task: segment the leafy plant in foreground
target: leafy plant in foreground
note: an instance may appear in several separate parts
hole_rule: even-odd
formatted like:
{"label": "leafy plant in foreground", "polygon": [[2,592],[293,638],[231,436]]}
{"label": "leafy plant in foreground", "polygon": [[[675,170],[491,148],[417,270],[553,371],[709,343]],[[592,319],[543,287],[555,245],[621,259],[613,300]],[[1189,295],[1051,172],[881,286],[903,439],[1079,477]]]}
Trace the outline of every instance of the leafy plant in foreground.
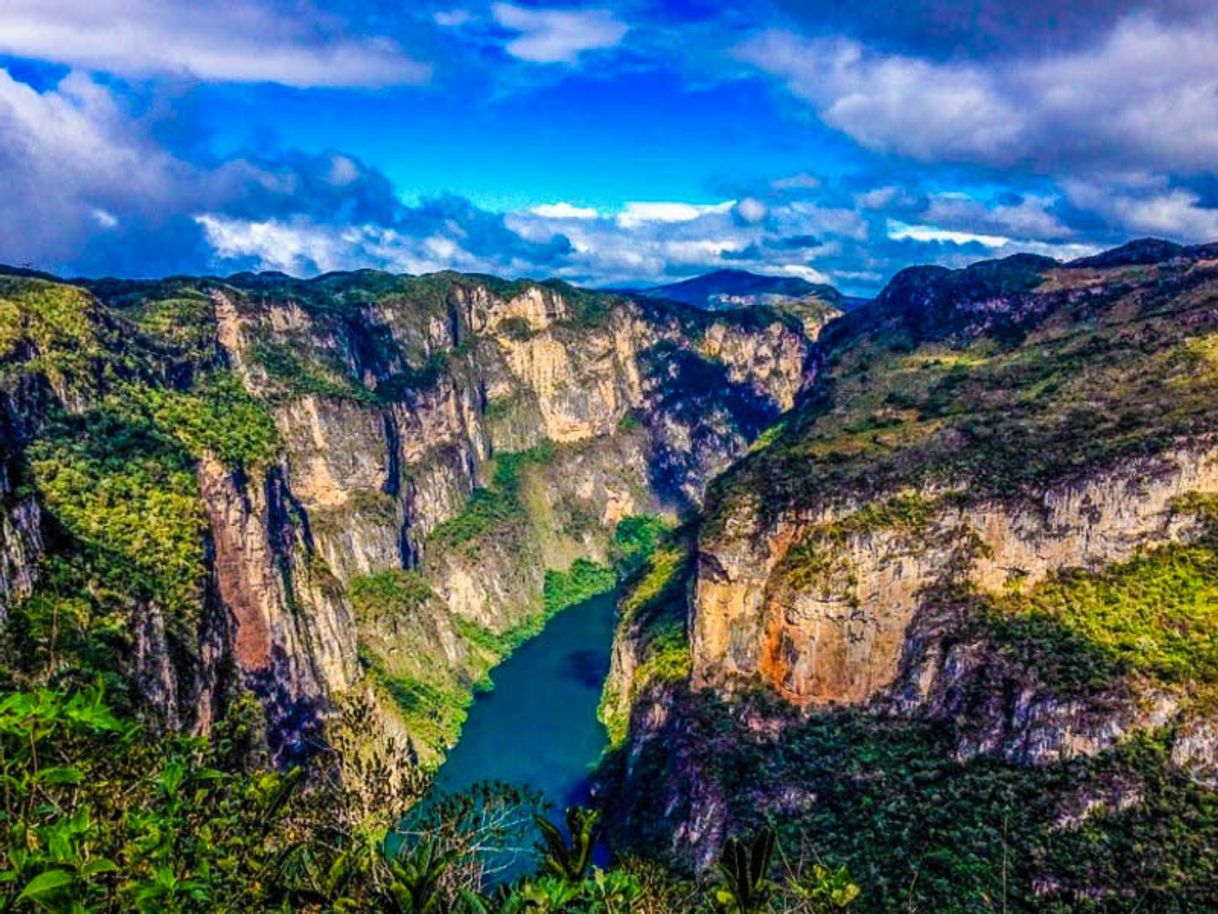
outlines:
{"label": "leafy plant in foreground", "polygon": [[542,870],[574,884],[584,879],[591,864],[592,854],[597,839],[599,814],[596,810],[576,806],[566,809],[565,820],[570,836],[569,843],[559,827],[543,816],[535,816],[535,822],[542,835],[543,843],[538,847],[542,854]]}
{"label": "leafy plant in foreground", "polygon": [[760,830],[749,844],[736,837],[729,839],[725,845],[717,866],[721,884],[715,893],[715,900],[725,914],[750,914],[763,910],[774,890],[768,875],[777,840],[776,833],[772,828],[767,827]]}

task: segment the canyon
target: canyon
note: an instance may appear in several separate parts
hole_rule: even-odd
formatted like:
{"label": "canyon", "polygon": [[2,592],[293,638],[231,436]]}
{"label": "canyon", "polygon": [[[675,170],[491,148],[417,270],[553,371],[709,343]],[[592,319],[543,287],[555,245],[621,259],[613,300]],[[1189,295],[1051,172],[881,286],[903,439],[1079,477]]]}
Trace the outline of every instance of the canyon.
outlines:
{"label": "canyon", "polygon": [[[131,653],[116,671],[132,685],[132,706],[164,728],[206,733],[235,689],[252,691],[264,707],[272,752],[284,761],[308,750],[329,710],[354,691],[371,692],[385,733],[410,745],[410,757],[434,764],[454,738],[470,691],[511,642],[495,640],[542,617],[545,572],[567,570],[577,560],[605,562],[616,522],[631,515],[690,511],[707,486],[793,399],[806,381],[808,343],[797,323],[776,313],[709,316],[690,308],[617,299],[567,288],[448,275],[416,279],[351,273],[303,283],[268,275],[174,282],[100,284],[92,290],[29,277],[4,277],[5,300],[16,311],[6,370],[2,606],[30,600],[48,556],[93,545],[113,480],[101,452],[95,478],[71,480],[88,491],[59,492],[65,501],[98,497],[91,516],[57,505],[25,450],[49,428],[105,417],[190,450],[175,517],[188,583],[172,603],[156,586],[108,589],[94,600],[130,617]],[[41,465],[50,476],[71,469],[53,445]],[[191,434],[236,436],[228,454]],[[157,484],[133,500],[156,512]],[[91,449],[106,450],[106,434],[85,433]],[[159,442],[125,458],[152,459]],[[44,525],[55,524],[57,543],[44,542]]]}
{"label": "canyon", "polygon": [[[1069,264],[1026,254],[956,270],[923,266],[900,272],[873,302],[844,304],[824,289],[708,311],[659,298],[447,273],[413,277],[365,271],[298,280],[280,274],[70,283],[14,271],[0,275],[0,619],[23,653],[10,679],[72,686],[105,676],[120,707],[160,732],[212,733],[245,696],[256,699],[271,764],[286,768],[325,747],[328,725],[354,702],[372,708],[368,747],[400,749],[400,764],[433,772],[458,737],[468,703],[496,664],[558,612],[592,594],[620,586],[611,667],[599,707],[610,745],[593,785],[613,844],[682,872],[706,872],[728,837],[773,825],[789,848],[845,865],[867,884],[866,910],[973,910],[962,902],[1010,891],[1020,910],[1120,910],[1135,891],[1156,910],[1212,902],[1218,748],[1218,249],[1143,241]],[[648,542],[627,556],[624,532],[641,530]]]}

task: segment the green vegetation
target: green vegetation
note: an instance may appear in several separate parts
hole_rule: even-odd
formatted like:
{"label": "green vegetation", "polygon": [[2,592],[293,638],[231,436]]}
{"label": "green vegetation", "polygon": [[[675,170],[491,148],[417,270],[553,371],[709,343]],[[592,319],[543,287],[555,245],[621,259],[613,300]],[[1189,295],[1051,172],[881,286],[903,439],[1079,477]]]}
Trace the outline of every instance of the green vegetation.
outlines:
{"label": "green vegetation", "polygon": [[771,828],[767,827],[761,829],[751,843],[747,844],[738,837],[729,838],[725,845],[718,867],[721,885],[715,894],[716,903],[725,914],[756,914],[768,908],[773,888],[768,877],[777,840],[776,832]]}
{"label": "green vegetation", "polygon": [[634,515],[622,519],[615,525],[612,547],[613,563],[619,574],[625,578],[636,573],[669,537],[674,527],[668,519],[655,515]]}
{"label": "green vegetation", "polygon": [[592,864],[592,856],[599,833],[598,825],[599,813],[594,810],[580,807],[567,808],[565,817],[566,835],[559,827],[540,815],[535,816],[535,822],[539,829],[544,843],[545,853],[542,858],[542,871],[570,883],[581,883],[587,875]]}
{"label": "green vegetation", "polygon": [[[206,548],[207,523],[196,480],[197,460],[207,453],[234,467],[270,461],[279,443],[269,415],[228,372],[208,369],[215,344],[203,345],[201,323],[210,320],[210,302],[194,292],[113,311],[99,304],[86,289],[42,280],[0,276],[0,384],[29,383],[20,393],[21,435],[32,434],[32,441],[3,442],[23,446],[8,470],[22,494],[36,495],[42,510],[46,551],[40,560],[34,593],[7,609],[0,682],[79,688],[98,679],[107,685],[113,703],[124,715],[131,712],[137,637],[162,639],[170,667],[187,664],[197,641],[207,579]],[[176,329],[176,319],[189,313],[190,320]]]}
{"label": "green vegetation", "polygon": [[938,506],[936,502],[917,493],[901,493],[886,499],[870,502],[839,520],[818,525],[809,530],[787,552],[776,575],[785,585],[797,590],[816,589],[827,595],[839,588],[843,597],[849,597],[856,582],[852,570],[845,564],[844,555],[847,542],[854,537],[866,536],[884,530],[893,531],[910,540],[923,538]]}
{"label": "green vegetation", "polygon": [[230,466],[256,467],[270,463],[280,445],[279,434],[264,404],[254,399],[230,372],[218,372],[204,377],[190,392],[153,388],[132,389],[133,399],[142,400],[156,426],[173,435],[196,457],[209,453]]}
{"label": "green vegetation", "polygon": [[[97,690],[70,694],[39,690],[0,695],[0,778],[4,785],[0,810],[0,906],[12,911],[89,912],[123,911],[158,912],[275,910],[282,905],[303,910],[320,908],[308,895],[322,888],[316,864],[372,865],[357,858],[365,836],[333,802],[349,798],[333,794],[323,801],[320,782],[311,798],[300,796],[301,774],[252,773],[247,770],[257,741],[256,704],[240,703],[211,742],[191,738],[151,739],[114,715]],[[373,884],[365,881],[357,891],[368,893]]]}
{"label": "green vegetation", "polygon": [[77,287],[34,279],[0,276],[0,361],[6,361],[16,354],[19,343],[26,340],[43,356],[67,357],[72,348],[78,350],[83,357],[98,346],[90,313],[93,306],[87,293]]}
{"label": "green vegetation", "polygon": [[[446,608],[419,572],[395,569],[352,578],[347,589],[362,635],[359,656],[368,678],[390,698],[413,742],[421,766],[430,771],[441,761],[441,752],[454,744],[466,719],[474,685],[500,654],[483,644],[470,643],[474,649],[466,664],[468,671],[452,669],[432,631],[446,615]],[[467,638],[478,625],[454,617],[459,632]]]}
{"label": "green vegetation", "polygon": [[129,377],[147,370],[146,360],[136,357],[113,320],[109,318],[85,290],[65,284],[40,279],[0,275],[0,385],[19,377],[45,377],[57,391],[69,396],[81,396],[97,392],[100,382]]}
{"label": "green vegetation", "polygon": [[1024,667],[1034,670],[1051,686],[1071,692],[1102,689],[1129,675],[1168,686],[1218,686],[1218,543],[1210,537],[1193,544],[1173,544],[1151,549],[1132,559],[1097,572],[1066,570],[1027,591],[993,597],[971,594],[964,597],[972,615],[981,620],[988,635]]}
{"label": "green vegetation", "polygon": [[430,602],[438,599],[421,575],[416,571],[394,569],[357,577],[351,580],[347,591],[359,620],[365,622],[383,618],[408,617],[419,613]]}
{"label": "green vegetation", "polygon": [[[204,549],[207,525],[195,475],[195,459],[208,453],[231,465],[258,465],[271,459],[279,441],[268,414],[226,374],[205,376],[192,391],[183,392],[131,384],[120,386],[97,407],[80,414],[57,416],[27,451],[29,476],[43,506],[59,527],[40,587],[27,602],[14,608],[15,628],[33,640],[27,647],[58,653],[57,663],[69,663],[63,651],[74,642],[81,672],[111,673],[122,657],[117,648],[100,668],[97,643],[118,645],[124,637],[124,619],[132,601],[151,601],[165,613],[169,635],[190,641],[200,608],[206,571]],[[49,643],[43,620],[56,619],[54,644]]]}
{"label": "green vegetation", "polygon": [[533,334],[532,327],[527,319],[519,316],[513,316],[502,321],[498,326],[498,330],[505,335],[514,340],[520,341],[529,339]]}
{"label": "green vegetation", "polygon": [[527,451],[500,454],[495,459],[492,483],[489,487],[475,489],[459,514],[438,525],[429,535],[429,541],[440,549],[451,549],[467,544],[490,531],[504,525],[522,522],[524,513],[520,498],[520,474],[527,465],[548,463],[554,459],[554,445],[548,441]]}
{"label": "green vegetation", "polygon": [[617,428],[618,433],[625,435],[635,432],[643,427],[643,421],[637,411],[632,410],[625,413],[619,421]]}
{"label": "green vegetation", "polygon": [[548,570],[545,575],[543,611],[500,633],[461,616],[448,616],[470,651],[461,671],[452,669],[436,643],[417,638],[404,646],[403,633],[432,625],[427,616],[448,617],[444,607],[418,572],[394,570],[354,578],[348,589],[359,623],[366,629],[375,626],[399,632],[392,640],[393,650],[386,653],[369,631],[361,648],[361,660],[370,677],[391,697],[428,768],[440,761],[439,751],[455,744],[475,690],[492,688],[490,671],[524,642],[538,635],[554,614],[614,588],[616,577],[613,570],[586,559],[577,559],[567,571]]}
{"label": "green vegetation", "polygon": [[[45,689],[0,695],[0,907],[14,911],[210,914],[214,912],[373,912],[377,914],[542,914],[650,914],[717,911],[704,888],[646,861],[628,858],[608,870],[592,865],[598,814],[578,807],[566,811],[567,834],[538,813],[538,798],[505,785],[479,785],[458,796],[430,796],[402,819],[393,812],[419,797],[425,782],[385,756],[368,757],[363,747],[372,709],[363,701],[344,706],[334,720],[324,766],[278,773],[260,768],[260,710],[251,696],[240,697],[212,739],[153,737],[114,714],[97,688],[69,694]],[[799,899],[828,881],[818,868],[801,872],[785,864],[766,888],[787,904],[778,910],[816,914],[837,908],[810,906]],[[535,860],[537,868],[504,884],[498,875],[505,859]]]}
{"label": "green vegetation", "polygon": [[[1012,295],[1009,314],[994,309],[954,312],[949,304],[963,295],[962,278],[933,280],[951,287],[935,290],[926,309],[903,305],[897,294],[832,324],[824,339],[829,361],[811,396],[756,451],[714,486],[707,526],[712,532],[740,499],[756,499],[766,514],[850,500],[866,501],[887,491],[943,489],[967,491],[969,499],[1013,496],[1107,462],[1154,454],[1172,441],[1192,438],[1218,428],[1218,375],[1212,342],[1218,332],[1218,318],[1210,308],[1212,273],[1197,268],[1159,284],[1114,281],[1083,296],[1027,292],[1044,267],[991,269],[993,283],[971,290],[970,302],[989,287]],[[1080,282],[1063,273],[1059,283]]]}
{"label": "green vegetation", "polygon": [[[471,688],[439,665],[440,657],[430,657],[437,668],[416,675],[403,671],[390,671],[382,659],[366,649],[360,649],[361,663],[370,680],[390,698],[415,746],[422,770],[432,773],[443,758],[439,753],[455,744],[467,717],[467,709],[472,699]],[[421,656],[417,660],[429,659]]]}
{"label": "green vegetation", "polygon": [[540,285],[561,294],[568,306],[570,314],[564,323],[572,328],[593,328],[604,324],[615,307],[625,301],[619,296],[591,291],[572,286],[562,280],[548,280]]}
{"label": "green vegetation", "polygon": [[[793,717],[768,695],[738,696],[730,708],[704,692],[676,697],[683,732],[635,746],[628,793],[612,793],[615,815],[629,818],[640,849],[662,853],[668,836],[659,811],[675,801],[662,785],[681,784],[691,769],[726,802],[728,821],[743,833],[773,825],[785,850],[820,865],[823,877],[843,866],[860,889],[854,910],[879,914],[909,910],[962,914],[989,911],[1111,914],[1133,910],[1179,914],[1209,908],[1218,879],[1218,796],[1170,764],[1170,733],[1141,735],[1102,755],[1043,766],[1020,766],[992,756],[957,761],[952,728],[913,721],[888,720],[856,712],[823,712],[807,718]],[[754,716],[783,722],[778,731],[749,727]],[[606,770],[615,772],[622,759],[616,756]]]}
{"label": "green vegetation", "polygon": [[204,573],[203,540],[206,525],[190,455],[150,422],[131,421],[106,408],[61,419],[29,452],[30,470],[43,504],[78,545],[83,566],[100,587],[112,592],[142,594],[168,610],[192,617],[198,610]]}
{"label": "green vegetation", "polygon": [[266,341],[255,344],[251,349],[252,360],[265,371],[281,395],[292,396],[315,395],[340,399],[349,399],[361,402],[376,402],[375,394],[353,380],[344,367],[322,360],[302,346],[282,341]]}
{"label": "green vegetation", "polygon": [[[267,465],[281,446],[266,405],[217,364],[209,301],[192,284],[96,284],[109,309],[81,288],[0,276],[0,382],[9,390],[40,372],[70,408],[34,415],[12,477],[43,506],[47,544],[34,594],[7,609],[0,652],[0,908],[6,911],[493,912],[827,911],[1196,912],[1218,906],[1218,797],[1171,762],[1173,733],[1140,734],[1098,757],[1024,768],[991,756],[963,760],[956,726],[833,711],[798,716],[743,687],[730,706],[686,689],[692,665],[685,619],[694,534],[655,517],[626,518],[613,534],[612,569],[583,558],[544,575],[543,611],[505,633],[453,618],[470,656],[460,674],[440,662],[439,631],[402,624],[445,612],[419,572],[394,571],[355,578],[347,590],[365,638],[359,654],[370,686],[393,703],[416,745],[378,756],[366,736],[384,721],[346,695],[309,774],[267,771],[262,706],[231,681],[215,691],[216,730],[208,740],[159,736],[155,711],[131,699],[137,639],[166,634],[165,662],[194,676],[208,578],[206,521],[194,474],[204,455],[240,470]],[[890,530],[915,541],[930,536],[942,498],[1014,497],[1050,482],[1218,430],[1218,324],[1211,293],[1187,274],[1162,285],[1060,295],[1047,310],[1021,299],[1021,317],[981,336],[969,328],[990,319],[984,307],[962,318],[939,300],[922,318],[892,307],[874,328],[831,333],[826,381],[797,411],[764,433],[744,466],[718,486],[718,521],[736,496],[760,502],[764,511],[863,504],[789,550],[787,574],[802,587],[836,573],[833,557],[846,538]],[[664,815],[683,815],[687,798],[660,795],[666,785],[704,786],[725,805],[732,834],[711,884],[636,858],[604,871],[589,860],[599,820],[591,812],[568,812],[568,839],[518,794],[494,790],[450,801],[399,830],[398,813],[418,797],[435,749],[456,739],[471,693],[490,667],[555,614],[623,581],[620,633],[638,657],[628,695],[606,693],[601,713],[615,746],[624,743],[631,706],[647,692],[679,722],[630,758],[635,795],[616,797],[648,851],[664,852]],[[990,596],[948,587],[931,595],[967,621],[962,633],[1066,700],[1143,686],[1172,691],[1195,710],[1218,686],[1218,538],[1207,528],[1197,540],[1152,548],[1105,570],[1066,570],[1034,586]],[[462,276],[394,277],[369,271],[303,282],[277,277],[237,279],[250,296],[295,301],[336,335],[359,335],[359,364],[406,366],[371,393],[341,360],[299,339],[263,339],[250,350],[276,396],[311,393],[375,403],[433,382],[472,346],[453,298]],[[555,456],[548,443],[525,453],[501,455],[462,513],[433,531],[430,549],[460,548],[528,526],[523,474]],[[483,849],[514,847],[539,837],[541,869],[497,890]],[[722,366],[660,346],[650,355],[696,393],[723,386]],[[1042,267],[975,270],[975,295],[1024,294],[1046,278]],[[573,305],[564,332],[606,321],[615,299],[556,285]],[[388,496],[369,488],[347,506],[363,516],[397,510]],[[446,322],[457,349],[435,354],[416,324]],[[1214,527],[1214,500],[1184,499],[1177,508]],[[367,327],[369,304],[394,321],[393,332]],[[504,296],[529,287],[477,279]],[[760,308],[741,320],[774,320]]]}
{"label": "green vegetation", "polygon": [[217,331],[212,303],[207,294],[189,282],[157,284],[136,283],[133,289],[113,289],[103,282],[94,287],[95,293],[126,318],[131,321],[159,347],[175,355],[206,363],[214,357]]}
{"label": "green vegetation", "polygon": [[686,593],[692,571],[690,531],[686,529],[670,529],[657,518],[625,518],[619,525],[615,540],[619,546],[624,583],[619,605],[618,638],[627,640],[633,645],[638,661],[628,694],[618,694],[618,683],[606,682],[598,713],[613,746],[621,746],[628,734],[630,708],[648,686],[656,683],[674,685],[688,680],[692,663],[686,624]]}
{"label": "green vegetation", "polygon": [[548,617],[597,595],[611,591],[617,582],[616,574],[612,569],[587,559],[579,558],[565,571],[546,570],[543,595],[545,613]]}
{"label": "green vegetation", "polygon": [[[663,703],[669,720],[661,732],[632,742],[606,764],[607,780],[630,769],[609,808],[648,852],[674,853],[672,824],[704,820],[708,795],[723,801],[728,828],[746,832],[775,825],[785,848],[799,847],[831,873],[843,865],[863,889],[856,904],[861,911],[1010,912],[1212,911],[1218,903],[1218,795],[1173,761],[1174,732],[1140,732],[1095,757],[1031,766],[1007,761],[993,746],[1021,747],[997,722],[978,735],[971,714],[1001,717],[1032,695],[1051,694],[1069,714],[1096,715],[1081,727],[1104,727],[1108,704],[1169,691],[1190,714],[1211,714],[1215,682],[1218,558],[1211,528],[1194,541],[1151,548],[1104,570],[1063,570],[1046,581],[988,596],[945,584],[923,594],[930,635],[948,649],[983,650],[979,677],[954,679],[946,701],[960,719],[934,722],[828,709],[796,714],[769,693],[748,694],[749,683],[734,682],[729,702],[676,681],[650,683],[645,707]],[[912,295],[893,295],[827,330],[827,366],[811,395],[713,488],[702,535],[716,537],[730,520],[837,512],[842,519],[818,526],[791,549],[773,584],[837,587],[851,579],[840,549],[847,538],[889,531],[917,549],[943,534],[933,523],[941,508],[994,498],[1015,501],[1055,484],[1199,440],[1218,429],[1218,327],[1212,266],[1132,283],[1116,277],[1088,287],[1075,275],[1023,261],[943,281],[947,273],[925,271]],[[622,608],[645,608],[667,579],[653,570],[654,582],[628,585]],[[607,695],[602,711],[616,744],[626,731],[618,696]],[[1188,499],[1176,507],[1213,527],[1214,501]],[[1067,740],[1070,725],[1058,723],[1051,734]],[[933,628],[961,618],[961,630]]]}
{"label": "green vegetation", "polygon": [[841,310],[832,303],[814,294],[798,298],[788,298],[773,304],[773,309],[781,314],[789,315],[799,321],[805,335],[812,339],[816,338],[825,325],[842,314]]}
{"label": "green vegetation", "polygon": [[[550,619],[559,612],[614,589],[617,579],[612,570],[593,561],[579,558],[565,571],[549,569],[545,572],[543,596],[543,611],[502,632],[494,632],[475,622],[459,617],[453,617],[458,630],[467,643],[483,652],[489,668],[506,658],[522,644],[540,634]],[[490,682],[488,678],[480,684],[489,688]]]}

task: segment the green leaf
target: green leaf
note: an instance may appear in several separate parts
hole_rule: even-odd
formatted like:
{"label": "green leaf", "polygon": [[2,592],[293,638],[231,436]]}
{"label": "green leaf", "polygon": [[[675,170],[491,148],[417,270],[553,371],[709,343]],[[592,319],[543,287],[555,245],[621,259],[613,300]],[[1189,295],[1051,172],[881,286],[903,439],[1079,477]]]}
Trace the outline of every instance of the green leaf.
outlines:
{"label": "green leaf", "polygon": [[88,861],[80,867],[80,874],[84,877],[89,877],[105,873],[118,871],[118,866],[111,860],[104,858],[95,858]]}
{"label": "green leaf", "polygon": [[45,784],[58,784],[62,785],[69,784],[79,784],[83,779],[83,773],[77,768],[70,766],[56,766],[42,769],[34,777],[34,782]]}
{"label": "green leaf", "polygon": [[33,878],[25,887],[17,898],[18,902],[25,900],[30,901],[50,910],[49,900],[58,891],[70,885],[74,879],[73,874],[64,870],[56,869],[46,871]]}

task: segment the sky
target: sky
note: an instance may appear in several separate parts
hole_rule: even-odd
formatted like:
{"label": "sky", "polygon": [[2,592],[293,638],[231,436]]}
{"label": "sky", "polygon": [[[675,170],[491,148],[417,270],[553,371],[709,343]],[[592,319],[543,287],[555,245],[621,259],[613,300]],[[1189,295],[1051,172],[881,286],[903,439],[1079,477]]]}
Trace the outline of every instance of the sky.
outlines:
{"label": "sky", "polygon": [[615,286],[666,282],[729,266],[831,283],[851,294],[874,294],[898,268],[921,262],[953,266],[1024,251],[1070,260],[1147,234],[1193,244],[1218,240],[1218,20],[1212,0],[925,0],[919,3],[805,0],[550,3],[369,0],[2,0],[0,12],[0,261],[66,275],[139,277],[262,269],[301,275],[366,267],[413,273],[450,269]]}

